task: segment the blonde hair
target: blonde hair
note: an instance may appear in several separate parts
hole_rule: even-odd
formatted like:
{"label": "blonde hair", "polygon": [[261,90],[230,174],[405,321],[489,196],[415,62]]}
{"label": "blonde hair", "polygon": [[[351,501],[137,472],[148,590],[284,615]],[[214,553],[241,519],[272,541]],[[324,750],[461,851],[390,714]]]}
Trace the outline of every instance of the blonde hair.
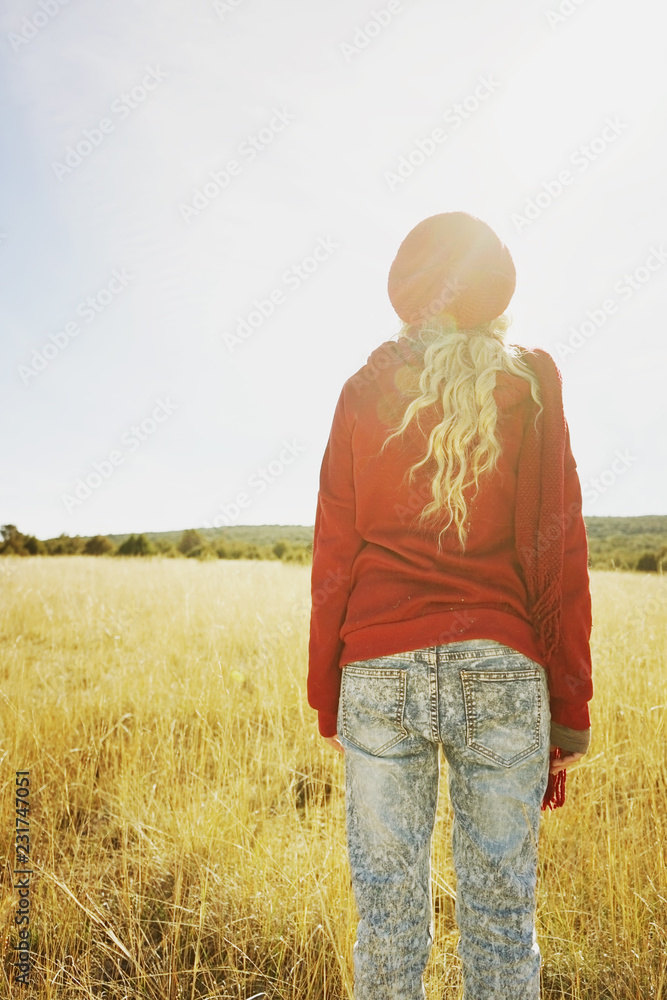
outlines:
{"label": "blonde hair", "polygon": [[510,320],[505,314],[481,326],[460,331],[446,314],[439,314],[416,327],[404,324],[397,338],[406,338],[424,348],[424,364],[417,387],[406,388],[403,394],[416,396],[408,404],[400,423],[387,437],[380,451],[381,453],[392,438],[402,435],[414,418],[421,431],[419,412],[439,403],[442,410],[442,419],[430,431],[426,454],[406,472],[411,483],[417,469],[434,460],[437,466],[430,484],[431,498],[416,518],[420,527],[441,520],[443,510],[449,515],[447,521],[438,533],[438,549],[442,544],[442,537],[454,523],[463,552],[466,547],[468,506],[465,494],[473,485],[477,496],[481,476],[495,468],[501,453],[501,445],[496,432],[498,412],[494,394],[497,372],[503,371],[529,381],[532,397],[538,408],[535,421],[542,410],[538,380],[521,357],[520,347],[504,342]]}

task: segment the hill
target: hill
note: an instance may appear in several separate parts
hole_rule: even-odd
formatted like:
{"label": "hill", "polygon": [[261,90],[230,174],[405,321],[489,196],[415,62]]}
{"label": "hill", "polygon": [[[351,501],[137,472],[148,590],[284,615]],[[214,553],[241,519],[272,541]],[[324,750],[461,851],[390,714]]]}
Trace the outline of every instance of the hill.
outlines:
{"label": "hill", "polygon": [[[238,525],[220,528],[196,528],[198,534],[208,542],[214,544],[223,541],[236,542],[261,546],[272,546],[282,539],[296,546],[307,546],[312,544],[314,526],[288,525]],[[154,543],[161,541],[176,546],[180,543],[184,529],[164,532],[153,532],[147,531],[143,533],[148,540]],[[128,539],[128,534],[114,534],[106,536],[118,546]]]}
{"label": "hill", "polygon": [[638,569],[646,571],[657,570],[667,555],[667,515],[647,515],[635,517],[584,517],[589,543],[589,552],[591,565],[597,568],[605,568]]}
{"label": "hill", "polygon": [[[183,529],[159,532],[148,531],[138,534],[112,534],[104,537],[72,536],[63,535],[42,541],[30,535],[24,535],[13,525],[3,525],[0,554],[32,555],[37,554],[147,555],[158,554],[174,557],[245,559],[277,559],[305,564],[311,562],[314,526],[269,524],[265,525],[238,525],[220,528]],[[635,517],[584,517],[589,545],[589,566],[598,569],[637,570],[641,572],[661,572],[667,569],[667,515],[646,515]]]}

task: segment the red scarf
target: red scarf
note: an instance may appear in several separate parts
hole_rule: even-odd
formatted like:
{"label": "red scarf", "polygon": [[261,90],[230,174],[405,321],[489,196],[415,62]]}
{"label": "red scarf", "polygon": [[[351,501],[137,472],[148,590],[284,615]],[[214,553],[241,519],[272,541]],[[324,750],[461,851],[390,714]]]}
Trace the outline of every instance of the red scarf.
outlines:
{"label": "red scarf", "polygon": [[[519,460],[515,522],[516,546],[526,583],[529,601],[529,608],[546,662],[560,642],[561,602],[561,585],[564,544],[564,459],[566,436],[566,423],[563,409],[561,376],[551,356],[540,348],[523,352],[522,357],[539,381],[543,410],[535,424],[534,411],[527,428]],[[556,808],[564,804],[566,770],[562,770],[556,775],[550,774],[541,810]],[[558,748],[550,753],[550,764],[565,754]]]}

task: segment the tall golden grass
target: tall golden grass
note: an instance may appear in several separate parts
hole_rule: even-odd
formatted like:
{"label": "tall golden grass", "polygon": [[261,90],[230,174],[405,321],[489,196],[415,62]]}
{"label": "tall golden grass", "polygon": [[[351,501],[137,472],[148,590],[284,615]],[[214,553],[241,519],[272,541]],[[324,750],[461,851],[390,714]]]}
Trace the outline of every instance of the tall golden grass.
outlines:
{"label": "tall golden grass", "polygon": [[[2,897],[0,911],[2,997],[47,998],[342,998],[352,1000],[352,949],[356,920],[345,847],[343,759],[320,738],[305,693],[309,604],[309,568],[273,562],[62,557],[0,560],[0,716]],[[542,817],[537,931],[543,957],[543,996],[591,1000],[659,1000],[667,997],[667,882],[665,871],[667,799],[667,587],[661,576],[593,573],[594,627],[593,739],[589,753],[569,776],[566,806]],[[460,997],[450,840],[451,816],[443,763],[433,859],[436,938],[426,977],[428,996]],[[31,945],[34,964],[27,987],[14,983],[17,893],[13,888],[15,771],[30,769]]]}

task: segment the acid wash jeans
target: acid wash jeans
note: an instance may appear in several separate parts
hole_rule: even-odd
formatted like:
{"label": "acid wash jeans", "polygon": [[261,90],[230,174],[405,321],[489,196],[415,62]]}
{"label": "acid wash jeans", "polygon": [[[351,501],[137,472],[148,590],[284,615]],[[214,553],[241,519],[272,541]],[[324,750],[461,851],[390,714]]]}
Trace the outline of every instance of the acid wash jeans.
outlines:
{"label": "acid wash jeans", "polygon": [[448,763],[450,796],[453,809],[452,851],[457,884],[455,910],[460,938],[457,949],[463,968],[464,1000],[538,1000],[541,956],[535,932],[538,829],[549,768],[550,711],[546,672],[542,666],[513,649],[488,639],[460,641],[348,664],[342,668],[337,734],[345,750],[346,831],[353,890],[359,917],[354,953],[354,1000],[424,1000],[423,975],[434,938],[430,855],[438,795],[440,745]]}

